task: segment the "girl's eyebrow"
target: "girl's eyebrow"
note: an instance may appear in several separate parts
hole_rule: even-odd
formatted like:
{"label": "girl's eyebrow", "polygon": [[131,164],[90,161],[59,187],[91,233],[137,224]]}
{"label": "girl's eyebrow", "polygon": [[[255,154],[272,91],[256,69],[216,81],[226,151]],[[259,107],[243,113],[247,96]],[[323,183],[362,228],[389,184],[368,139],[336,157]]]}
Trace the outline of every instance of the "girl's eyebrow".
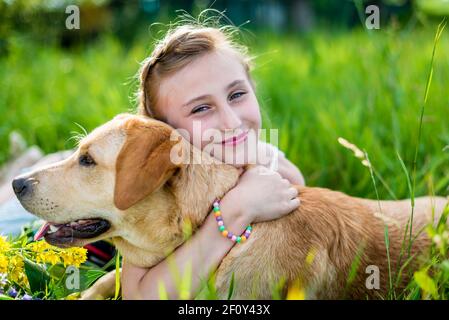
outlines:
{"label": "girl's eyebrow", "polygon": [[[207,98],[208,98],[212,95],[207,94],[206,95],[202,95],[194,98],[188,101],[187,103],[183,104],[183,107],[185,107],[189,105],[204,99]],[[227,91],[236,86],[244,83],[246,81],[242,80],[236,80],[227,85],[225,90]]]}
{"label": "girl's eyebrow", "polygon": [[211,97],[211,95],[205,94],[207,95],[202,95],[192,99],[187,102],[188,103],[183,104],[183,107],[185,107],[194,103],[195,102],[200,101],[198,100],[203,100],[203,99]]}
{"label": "girl's eyebrow", "polygon": [[226,90],[228,90],[236,86],[244,83],[246,81],[242,80],[236,80],[232,82],[226,87]]}

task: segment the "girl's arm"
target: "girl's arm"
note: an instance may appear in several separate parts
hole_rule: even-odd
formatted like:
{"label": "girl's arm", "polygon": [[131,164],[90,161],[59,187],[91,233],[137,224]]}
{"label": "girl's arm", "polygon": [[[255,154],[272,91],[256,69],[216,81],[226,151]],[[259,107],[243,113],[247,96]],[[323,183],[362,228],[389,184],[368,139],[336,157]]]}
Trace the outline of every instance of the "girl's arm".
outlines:
{"label": "girl's arm", "polygon": [[[166,295],[168,299],[191,298],[196,296],[201,288],[202,281],[206,281],[211,273],[220,263],[234,244],[231,240],[224,238],[218,230],[214,216],[209,214],[202,226],[195,233],[192,238],[175,250],[171,256],[150,269],[137,267],[132,265],[124,260],[122,270],[122,291],[123,299],[160,299],[160,283],[162,283]],[[247,225],[252,222],[272,220],[280,217],[292,211],[298,207],[297,190],[291,187],[289,182],[277,173],[271,174],[266,174],[268,170],[260,166],[248,170],[242,175],[237,186],[226,194],[221,201],[221,212],[228,229],[235,234],[243,233]],[[190,286],[187,292],[179,292],[177,277],[172,272],[174,268],[179,273],[179,278],[190,277]],[[191,275],[187,274],[188,270],[191,270]]]}
{"label": "girl's arm", "polygon": [[[229,250],[233,247],[234,243],[228,239],[224,238],[217,229],[217,224],[213,214],[209,214],[205,221],[191,239],[181,246],[172,254],[171,258],[166,259],[150,269],[136,267],[123,261],[122,273],[123,285],[123,299],[160,299],[159,285],[163,284],[168,299],[193,299],[201,285],[202,281],[207,280],[211,272],[216,269]],[[240,214],[228,197],[224,197],[220,204],[223,213],[228,221],[227,226],[230,231],[239,234],[243,233],[246,227],[250,222],[246,216]],[[191,272],[191,284],[188,292],[180,292],[180,288],[177,285],[181,283],[180,279],[190,276],[187,272],[190,268]],[[175,280],[175,272],[180,276]]]}

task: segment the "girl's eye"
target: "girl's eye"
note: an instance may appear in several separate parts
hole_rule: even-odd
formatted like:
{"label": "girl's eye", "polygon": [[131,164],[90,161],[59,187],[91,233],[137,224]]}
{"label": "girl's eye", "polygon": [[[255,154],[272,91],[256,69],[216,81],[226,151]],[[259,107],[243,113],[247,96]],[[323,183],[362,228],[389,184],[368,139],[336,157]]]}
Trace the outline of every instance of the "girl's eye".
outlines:
{"label": "girl's eye", "polygon": [[80,155],[79,160],[79,164],[82,166],[89,167],[87,166],[92,166],[96,165],[96,164],[93,158],[88,154],[82,154],[84,155]]}
{"label": "girl's eye", "polygon": [[241,97],[247,93],[245,92],[239,91],[241,92],[237,92],[231,95],[229,99],[232,101],[232,100],[237,99]]}
{"label": "girl's eye", "polygon": [[190,112],[193,114],[203,112],[209,109],[209,106],[205,105],[200,105],[202,106],[199,106],[195,108]]}

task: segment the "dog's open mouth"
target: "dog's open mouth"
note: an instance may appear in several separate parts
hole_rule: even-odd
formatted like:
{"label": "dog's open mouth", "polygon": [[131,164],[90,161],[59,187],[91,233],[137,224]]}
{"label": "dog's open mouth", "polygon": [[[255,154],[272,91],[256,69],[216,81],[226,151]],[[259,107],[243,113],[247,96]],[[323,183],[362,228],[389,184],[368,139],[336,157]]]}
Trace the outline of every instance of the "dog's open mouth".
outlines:
{"label": "dog's open mouth", "polygon": [[57,224],[46,222],[34,236],[34,240],[36,241],[44,237],[47,242],[54,245],[67,247],[76,245],[77,240],[94,238],[107,231],[111,226],[108,221],[101,219],[83,219],[64,224]]}

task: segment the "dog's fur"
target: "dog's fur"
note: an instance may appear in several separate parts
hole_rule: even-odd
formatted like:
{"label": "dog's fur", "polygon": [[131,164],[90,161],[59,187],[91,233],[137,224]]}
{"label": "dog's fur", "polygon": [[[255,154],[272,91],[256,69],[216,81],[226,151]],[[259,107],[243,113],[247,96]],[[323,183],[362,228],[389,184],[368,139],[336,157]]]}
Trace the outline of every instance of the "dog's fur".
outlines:
{"label": "dog's fur", "polygon": [[[195,231],[210,212],[213,199],[223,197],[238,181],[238,170],[231,166],[222,164],[207,157],[184,140],[176,141],[169,139],[174,130],[164,123],[144,117],[124,114],[98,128],[81,141],[79,148],[70,158],[21,177],[36,179],[32,192],[20,199],[25,208],[43,219],[56,223],[65,223],[79,219],[100,218],[110,221],[112,228],[95,239],[73,241],[70,245],[80,245],[110,237],[123,256],[136,266],[151,267],[161,261],[173,250],[184,242],[183,224],[188,220]],[[273,287],[285,280],[283,293],[293,281],[299,281],[309,298],[376,298],[386,293],[388,280],[387,252],[384,237],[385,225],[388,225],[390,265],[392,272],[397,270],[405,225],[410,213],[409,201],[377,201],[354,198],[342,193],[320,188],[298,187],[301,206],[289,215],[274,221],[255,224],[252,235],[247,242],[235,246],[224,259],[217,270],[216,283],[219,295],[225,298],[233,272],[235,276],[234,298],[271,298]],[[446,198],[416,198],[413,229],[414,235],[426,224],[433,208],[437,219],[446,204]],[[371,265],[378,266],[380,273],[380,290],[369,290],[366,285],[366,268]],[[172,164],[169,154],[174,151],[182,157],[188,156],[193,160],[203,156],[210,164]],[[429,241],[423,233],[417,237],[412,248],[412,254],[419,254],[429,245]],[[97,165],[90,167],[80,167],[78,157],[87,152],[93,157]],[[348,286],[347,280],[353,265],[358,265],[356,276]],[[402,285],[409,279],[404,275]]]}

